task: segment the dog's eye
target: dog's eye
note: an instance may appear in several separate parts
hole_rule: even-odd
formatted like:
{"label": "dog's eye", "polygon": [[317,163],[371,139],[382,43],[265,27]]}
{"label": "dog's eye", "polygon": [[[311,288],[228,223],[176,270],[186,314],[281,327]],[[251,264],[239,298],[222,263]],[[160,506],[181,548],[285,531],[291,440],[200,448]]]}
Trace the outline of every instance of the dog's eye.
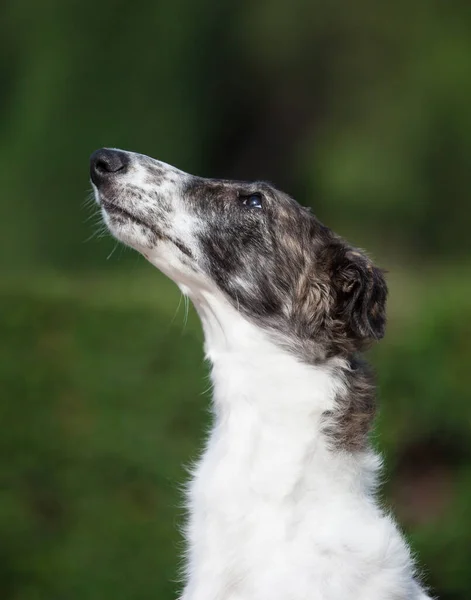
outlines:
{"label": "dog's eye", "polygon": [[256,193],[243,197],[242,198],[242,202],[246,207],[251,208],[261,209],[262,207],[262,198],[261,194],[257,193]]}

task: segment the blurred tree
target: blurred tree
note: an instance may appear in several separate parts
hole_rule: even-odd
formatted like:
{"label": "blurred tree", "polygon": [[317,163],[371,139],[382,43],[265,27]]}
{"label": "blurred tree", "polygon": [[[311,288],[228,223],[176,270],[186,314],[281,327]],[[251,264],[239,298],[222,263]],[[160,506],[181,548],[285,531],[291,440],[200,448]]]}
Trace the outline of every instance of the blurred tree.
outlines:
{"label": "blurred tree", "polygon": [[378,6],[374,0],[321,2],[298,0],[288,8],[280,0],[241,3],[179,0],[173,3],[81,0],[65,3],[53,0],[45,4],[8,1],[3,4],[0,45],[6,59],[0,67],[2,125],[0,141],[1,175],[5,186],[1,208],[2,246],[6,266],[40,264],[54,266],[91,265],[95,246],[81,244],[90,232],[81,203],[87,192],[87,156],[96,146],[113,145],[148,153],[200,174],[246,178],[268,178],[314,207],[323,219],[370,246],[380,237],[382,246],[401,247],[405,256],[460,255],[469,248],[468,226],[471,142],[471,34],[471,12],[467,3],[418,0]]}

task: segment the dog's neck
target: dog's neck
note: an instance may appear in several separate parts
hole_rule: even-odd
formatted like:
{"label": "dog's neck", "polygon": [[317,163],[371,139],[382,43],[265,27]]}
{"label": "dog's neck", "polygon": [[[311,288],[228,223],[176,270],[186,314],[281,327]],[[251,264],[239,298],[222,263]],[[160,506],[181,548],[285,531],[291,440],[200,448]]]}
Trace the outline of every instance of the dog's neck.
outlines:
{"label": "dog's neck", "polygon": [[271,598],[326,598],[330,600],[392,598],[426,599],[413,579],[413,568],[405,545],[391,520],[385,517],[375,501],[374,491],[380,460],[367,444],[354,451],[338,447],[326,426],[340,399],[351,401],[349,364],[339,359],[314,365],[304,363],[262,329],[244,317],[223,298],[208,289],[190,294],[201,318],[205,335],[206,356],[212,363],[214,422],[202,457],[194,467],[187,494],[189,516],[187,530],[188,550],[186,567],[188,582],[181,600],[231,600]]}
{"label": "dog's neck", "polygon": [[212,293],[204,291],[191,297],[203,323],[206,356],[212,362],[213,402],[215,420],[210,443],[218,443],[218,456],[241,461],[240,467],[253,475],[253,481],[260,493],[283,497],[298,490],[324,487],[329,494],[355,490],[355,495],[369,495],[378,461],[368,451],[355,456],[351,453],[335,450],[326,430],[326,416],[335,412],[338,396],[347,393],[343,375],[348,366],[343,359],[335,359],[321,365],[306,364],[277,344],[262,330],[250,322],[222,298]]}
{"label": "dog's neck", "polygon": [[[229,411],[236,408],[236,398],[242,393],[243,400],[251,404],[267,418],[278,413],[284,418],[291,416],[303,419],[334,410],[336,394],[344,392],[342,373],[347,366],[346,360],[334,358],[320,365],[311,365],[304,362],[275,341],[272,336],[251,322],[219,295],[209,292],[202,291],[196,296],[191,296],[201,319],[205,336],[205,351],[207,359],[213,364],[212,375],[215,388],[216,411]],[[240,393],[232,393],[236,388]]]}

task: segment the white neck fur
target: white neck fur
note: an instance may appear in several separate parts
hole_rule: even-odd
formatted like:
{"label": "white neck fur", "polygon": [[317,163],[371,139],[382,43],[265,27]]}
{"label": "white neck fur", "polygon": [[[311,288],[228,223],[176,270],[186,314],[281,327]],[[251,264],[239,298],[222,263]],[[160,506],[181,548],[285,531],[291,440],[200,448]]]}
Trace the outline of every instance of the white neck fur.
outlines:
{"label": "white neck fur", "polygon": [[393,522],[377,508],[373,495],[376,472],[381,461],[369,450],[356,454],[333,449],[323,430],[323,413],[335,409],[336,395],[342,388],[340,362],[318,366],[307,365],[278,346],[261,330],[249,322],[217,294],[209,289],[190,294],[203,323],[206,354],[211,361],[214,390],[214,423],[204,454],[195,469],[188,489],[189,519],[187,530],[188,551],[187,570],[188,582],[181,600],[349,600],[414,599],[425,598],[413,578],[413,569],[408,550]]}

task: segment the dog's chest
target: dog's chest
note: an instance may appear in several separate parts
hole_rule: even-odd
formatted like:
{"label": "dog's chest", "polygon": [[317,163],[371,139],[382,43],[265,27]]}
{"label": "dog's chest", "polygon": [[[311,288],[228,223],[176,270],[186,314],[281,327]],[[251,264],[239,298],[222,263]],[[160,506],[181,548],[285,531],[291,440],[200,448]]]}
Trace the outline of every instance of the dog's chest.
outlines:
{"label": "dog's chest", "polygon": [[326,522],[336,522],[336,501],[330,502],[325,500],[331,492],[327,478],[310,473],[305,471],[305,462],[312,460],[312,453],[321,452],[313,442],[300,443],[300,433],[296,444],[289,444],[278,434],[277,427],[264,427],[241,415],[239,420],[245,423],[241,431],[231,430],[233,423],[226,423],[223,431],[215,430],[192,483],[190,496],[191,514],[191,544],[198,562],[204,561],[212,574],[245,585],[271,589],[289,586],[292,590],[294,573],[297,579],[296,587],[309,586],[318,565],[325,572],[328,560],[332,562],[332,569],[337,559],[332,554],[338,552],[339,541]]}
{"label": "dog's chest", "polygon": [[237,361],[232,361],[230,369],[214,373],[216,419],[207,447],[194,473],[188,492],[189,522],[187,532],[189,551],[187,564],[188,581],[183,600],[282,600],[366,600],[414,598],[408,591],[412,581],[408,551],[392,522],[377,509],[370,494],[370,480],[376,465],[372,455],[357,458],[350,454],[334,452],[322,432],[323,414],[332,409],[336,386],[325,373],[319,371],[307,377],[302,366],[294,366],[290,374],[269,364],[269,369],[237,371]]}
{"label": "dog's chest", "polygon": [[[245,415],[238,415],[238,424],[244,423],[245,429],[241,430],[229,421],[214,430],[189,490],[190,515],[189,540],[191,549],[189,567],[195,574],[194,583],[203,577],[204,583],[197,584],[207,599],[243,600],[264,600],[268,589],[272,600],[296,600],[318,598],[333,600],[346,600],[353,589],[359,592],[367,580],[380,571],[385,563],[390,565],[390,573],[403,568],[408,554],[392,523],[386,519],[371,505],[345,493],[342,477],[337,478],[324,460],[324,450],[321,443],[302,439],[303,433],[298,431],[297,444],[281,438],[277,426],[262,426]],[[378,593],[387,582],[379,581]]]}

